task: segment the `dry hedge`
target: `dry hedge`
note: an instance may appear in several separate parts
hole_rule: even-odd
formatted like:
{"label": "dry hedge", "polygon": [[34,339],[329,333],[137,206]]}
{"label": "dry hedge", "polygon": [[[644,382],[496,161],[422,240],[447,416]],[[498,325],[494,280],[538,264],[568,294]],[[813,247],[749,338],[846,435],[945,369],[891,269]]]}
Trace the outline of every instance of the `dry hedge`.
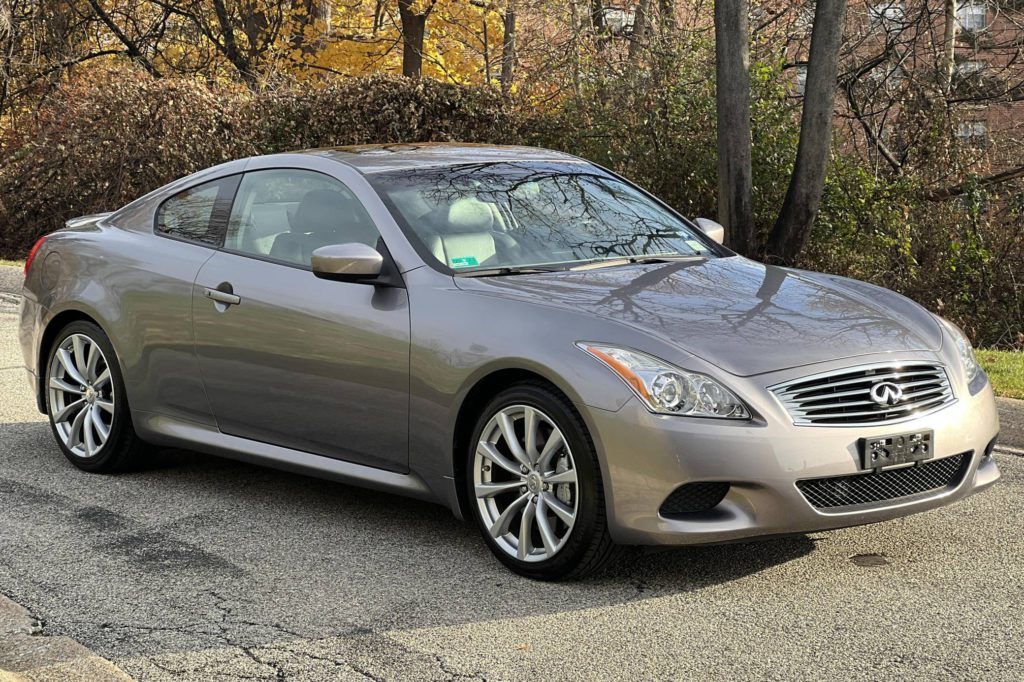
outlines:
{"label": "dry hedge", "polygon": [[121,71],[101,80],[80,80],[60,89],[40,113],[32,129],[5,133],[0,142],[0,256],[22,257],[37,237],[58,228],[69,217],[118,208],[129,201],[176,178],[233,158],[291,150],[352,144],[458,140],[462,141],[515,142],[520,137],[515,117],[492,90],[386,76],[340,80],[324,88],[253,93],[242,89],[211,89],[204,83],[174,79],[154,80],[140,73]]}
{"label": "dry hedge", "polygon": [[[290,150],[351,144],[457,140],[470,142],[523,143],[565,149],[615,168],[690,215],[713,213],[716,170],[712,95],[685,87],[658,92],[619,86],[548,112],[508,106],[494,90],[385,76],[336,80],[323,87],[258,92],[185,80],[157,80],[123,67],[75,80],[53,93],[29,129],[0,131],[0,257],[22,258],[37,237],[60,227],[68,217],[116,208],[176,178],[232,158]],[[941,207],[919,204],[914,187],[880,181],[853,161],[835,162],[813,240],[800,262],[803,267],[852,276],[895,289],[963,325],[977,342],[1012,347],[1024,342],[1024,240],[1016,210],[1001,220],[988,220],[964,202],[949,202]],[[789,115],[763,106],[758,110],[755,167],[763,222],[770,219],[785,190],[795,148]],[[655,104],[635,100],[638,94],[654,98]]]}

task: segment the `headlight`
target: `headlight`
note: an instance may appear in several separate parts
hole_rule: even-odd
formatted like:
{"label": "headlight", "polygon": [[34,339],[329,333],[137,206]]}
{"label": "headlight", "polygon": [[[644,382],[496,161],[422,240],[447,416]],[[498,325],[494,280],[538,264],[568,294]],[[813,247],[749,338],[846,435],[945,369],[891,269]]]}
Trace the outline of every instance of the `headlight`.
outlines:
{"label": "headlight", "polygon": [[580,342],[577,346],[603,363],[622,378],[652,412],[663,414],[735,419],[749,419],[750,415],[747,409],[733,393],[708,376],[682,370],[652,356],[636,351],[620,348]]}
{"label": "headlight", "polygon": [[943,318],[939,317],[937,318],[946,328],[950,333],[954,340],[963,367],[969,384],[977,377],[981,370],[974,353],[972,345],[964,332],[958,326]]}

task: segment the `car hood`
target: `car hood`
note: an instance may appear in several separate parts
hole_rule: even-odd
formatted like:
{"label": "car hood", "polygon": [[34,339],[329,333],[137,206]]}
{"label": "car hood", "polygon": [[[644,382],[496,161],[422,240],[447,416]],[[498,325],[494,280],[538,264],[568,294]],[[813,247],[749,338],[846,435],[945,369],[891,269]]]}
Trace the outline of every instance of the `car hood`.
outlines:
{"label": "car hood", "polygon": [[735,375],[747,376],[826,361],[884,352],[937,351],[941,345],[941,331],[935,319],[920,306],[894,292],[846,278],[765,265],[739,257],[490,278],[456,278],[458,287],[489,295],[513,298],[590,314],[622,323],[664,340]]}

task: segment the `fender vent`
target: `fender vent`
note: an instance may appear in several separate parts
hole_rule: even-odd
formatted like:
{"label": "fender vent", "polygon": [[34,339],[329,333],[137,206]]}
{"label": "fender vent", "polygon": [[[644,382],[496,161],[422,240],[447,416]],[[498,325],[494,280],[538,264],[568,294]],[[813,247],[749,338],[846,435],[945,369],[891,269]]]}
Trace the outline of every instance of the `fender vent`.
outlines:
{"label": "fender vent", "polygon": [[662,504],[659,513],[663,516],[669,518],[676,516],[709,511],[719,504],[729,491],[730,484],[722,482],[701,482],[684,484],[671,493]]}

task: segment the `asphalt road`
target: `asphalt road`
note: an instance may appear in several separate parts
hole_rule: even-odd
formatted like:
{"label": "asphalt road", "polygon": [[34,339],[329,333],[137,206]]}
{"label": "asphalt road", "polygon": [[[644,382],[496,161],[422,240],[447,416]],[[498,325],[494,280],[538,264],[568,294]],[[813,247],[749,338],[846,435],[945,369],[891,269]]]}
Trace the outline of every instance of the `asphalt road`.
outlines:
{"label": "asphalt road", "polygon": [[[997,454],[1004,477],[999,485],[958,505],[881,525],[760,543],[678,550],[633,557],[592,581],[543,585],[514,577],[491,557],[473,528],[436,506],[195,454],[165,453],[146,471],[112,477],[82,474],[63,459],[29,396],[16,347],[14,310],[0,299],[0,593],[28,609],[12,616],[22,631],[5,639],[0,607],[0,667],[19,641],[69,642],[115,664],[78,677],[126,674],[141,680],[422,680],[825,679],[1024,680],[1024,552],[1022,500],[1024,457]],[[72,674],[37,668],[25,678],[55,679]]]}

